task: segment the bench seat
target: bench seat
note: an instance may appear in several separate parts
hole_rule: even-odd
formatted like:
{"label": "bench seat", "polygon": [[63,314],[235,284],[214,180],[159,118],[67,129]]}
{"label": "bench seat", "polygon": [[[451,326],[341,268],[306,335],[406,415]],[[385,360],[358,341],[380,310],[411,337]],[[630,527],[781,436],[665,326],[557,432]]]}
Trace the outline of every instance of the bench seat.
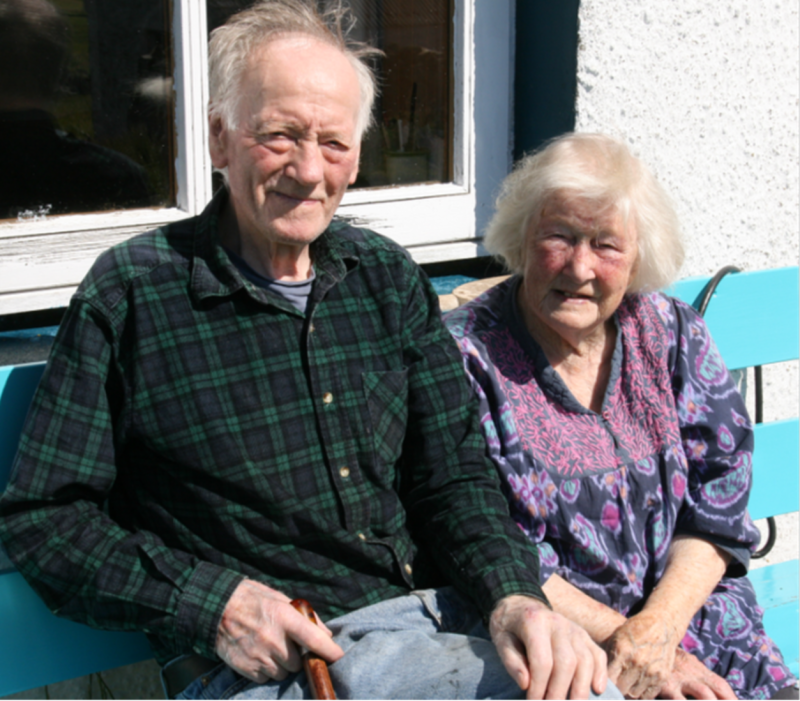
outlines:
{"label": "bench seat", "polygon": [[[0,696],[148,659],[152,656],[143,634],[100,631],[53,616],[0,551]],[[798,358],[798,271],[797,267],[730,275],[722,281],[705,318],[730,369]],[[757,426],[751,513],[756,518],[798,511],[798,418]],[[752,570],[750,576],[764,610],[765,627],[781,649],[790,668],[798,676],[798,559]],[[5,488],[27,409],[45,363],[0,367],[0,491]],[[699,278],[680,282],[670,291],[693,304],[709,278]],[[463,284],[464,278],[447,282]],[[438,289],[439,294],[453,291]]]}

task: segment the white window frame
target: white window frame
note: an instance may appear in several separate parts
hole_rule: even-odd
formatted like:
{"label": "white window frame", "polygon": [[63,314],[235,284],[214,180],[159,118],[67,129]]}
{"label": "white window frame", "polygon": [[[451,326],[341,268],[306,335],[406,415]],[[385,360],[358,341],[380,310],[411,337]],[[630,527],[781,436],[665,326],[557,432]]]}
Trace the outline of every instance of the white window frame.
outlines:
{"label": "white window frame", "polygon": [[[496,186],[509,170],[511,160],[513,65],[513,24],[515,0],[456,0],[454,22],[454,106],[453,183],[403,186],[348,191],[338,213],[386,235],[409,249],[414,259],[421,263],[470,258],[481,253],[480,234],[491,209]],[[0,315],[65,306],[96,257],[105,249],[136,234],[201,212],[211,197],[211,166],[207,146],[207,29],[205,3],[200,0],[173,0],[174,78],[177,148],[176,163],[177,207],[129,210],[104,213],[51,216],[40,220],[0,223]]]}

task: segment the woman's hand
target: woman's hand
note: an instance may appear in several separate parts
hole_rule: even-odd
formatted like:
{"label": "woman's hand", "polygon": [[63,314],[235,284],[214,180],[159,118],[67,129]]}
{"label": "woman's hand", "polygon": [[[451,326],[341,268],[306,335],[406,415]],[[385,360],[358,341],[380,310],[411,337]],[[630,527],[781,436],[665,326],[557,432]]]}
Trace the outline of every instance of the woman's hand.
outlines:
{"label": "woman's hand", "polygon": [[670,680],[660,691],[659,697],[669,699],[684,699],[688,698],[703,699],[737,699],[736,694],[726,680],[710,670],[699,660],[693,655],[679,648],[676,652],[673,673]]}
{"label": "woman's hand", "polygon": [[642,612],[629,619],[616,630],[607,641],[605,646],[609,659],[609,678],[628,698],[654,699],[672,681],[677,645],[675,640],[677,632],[667,619]]}
{"label": "woman's hand", "polygon": [[726,680],[714,673],[695,657],[672,643],[674,636],[668,623],[651,616],[647,616],[643,613],[631,618],[613,634],[606,644],[609,660],[609,678],[627,697],[646,699],[660,698],[669,699],[684,699],[688,697],[702,699],[737,699],[736,695]]}
{"label": "woman's hand", "polygon": [[626,621],[607,639],[606,648],[610,660],[609,677],[623,693],[633,698],[654,698],[669,686],[675,666],[676,651],[693,617],[715,588],[724,574],[731,556],[713,544],[692,536],[677,534],[670,544],[665,571],[640,612]]}

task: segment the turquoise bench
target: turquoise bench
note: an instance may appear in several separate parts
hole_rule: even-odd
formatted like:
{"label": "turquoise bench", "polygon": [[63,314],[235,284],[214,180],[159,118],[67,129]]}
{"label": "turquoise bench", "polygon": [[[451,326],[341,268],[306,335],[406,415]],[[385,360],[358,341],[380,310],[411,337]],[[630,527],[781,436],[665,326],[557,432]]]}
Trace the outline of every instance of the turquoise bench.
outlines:
{"label": "turquoise bench", "polygon": [[[800,334],[800,292],[798,286],[798,266],[778,269],[733,273],[723,277],[710,300],[704,317],[717,346],[729,369],[734,370],[797,359]],[[798,511],[800,488],[800,433],[798,417],[792,419],[756,424],[753,463],[753,486],[748,507],[751,517],[756,520]],[[777,643],[794,675],[799,677],[798,593],[800,589],[798,559],[751,570],[749,576],[757,592],[760,605],[764,608],[765,628]],[[709,277],[683,279],[667,291],[698,308]],[[797,387],[786,387],[787,394],[796,395]]]}
{"label": "turquoise bench", "polygon": [[[152,656],[144,635],[99,631],[53,616],[0,551],[0,696],[148,659]],[[728,366],[733,369],[798,359],[799,316],[798,267],[728,275],[718,284],[705,318]],[[750,513],[756,519],[798,511],[798,419],[757,425],[753,489],[750,502]],[[795,675],[798,671],[798,559],[754,570],[750,574],[765,612],[766,628],[780,647]],[[27,409],[45,364],[34,364],[0,367],[0,491],[5,487]],[[697,302],[709,278],[684,279],[669,291],[693,305]]]}

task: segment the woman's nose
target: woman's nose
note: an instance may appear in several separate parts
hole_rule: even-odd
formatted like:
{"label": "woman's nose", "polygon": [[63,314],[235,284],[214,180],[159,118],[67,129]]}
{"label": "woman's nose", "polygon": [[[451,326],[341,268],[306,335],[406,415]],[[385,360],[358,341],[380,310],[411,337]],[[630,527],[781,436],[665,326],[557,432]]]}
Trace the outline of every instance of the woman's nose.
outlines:
{"label": "woman's nose", "polygon": [[582,282],[588,280],[595,278],[594,269],[595,255],[590,243],[586,240],[578,240],[572,247],[569,261],[566,267],[568,272],[577,280]]}

